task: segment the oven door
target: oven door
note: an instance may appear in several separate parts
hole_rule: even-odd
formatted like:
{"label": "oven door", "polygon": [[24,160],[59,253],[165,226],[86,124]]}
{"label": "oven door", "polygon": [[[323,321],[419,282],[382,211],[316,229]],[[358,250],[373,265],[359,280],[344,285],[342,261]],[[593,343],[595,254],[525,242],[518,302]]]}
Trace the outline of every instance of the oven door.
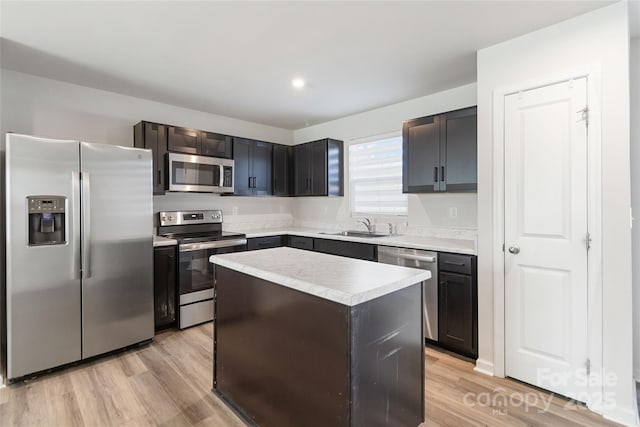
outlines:
{"label": "oven door", "polygon": [[213,255],[241,251],[246,250],[246,239],[242,238],[198,243],[183,244],[179,246],[179,292],[183,301],[183,295],[210,289],[213,289],[213,265],[209,261],[209,257]]}
{"label": "oven door", "polygon": [[172,153],[168,153],[167,175],[168,177],[166,189],[170,191],[191,192],[199,192],[230,193],[234,191],[233,184],[233,171],[234,161],[229,159]]}

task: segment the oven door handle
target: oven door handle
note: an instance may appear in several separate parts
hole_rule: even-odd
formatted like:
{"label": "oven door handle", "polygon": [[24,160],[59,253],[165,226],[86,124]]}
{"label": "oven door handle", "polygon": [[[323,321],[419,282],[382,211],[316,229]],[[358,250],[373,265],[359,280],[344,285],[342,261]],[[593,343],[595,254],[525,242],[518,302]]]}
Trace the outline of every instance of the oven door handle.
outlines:
{"label": "oven door handle", "polygon": [[200,250],[222,248],[232,247],[245,245],[248,241],[244,238],[240,239],[234,239],[214,241],[198,243],[194,243],[184,244],[179,245],[179,252],[184,252]]}

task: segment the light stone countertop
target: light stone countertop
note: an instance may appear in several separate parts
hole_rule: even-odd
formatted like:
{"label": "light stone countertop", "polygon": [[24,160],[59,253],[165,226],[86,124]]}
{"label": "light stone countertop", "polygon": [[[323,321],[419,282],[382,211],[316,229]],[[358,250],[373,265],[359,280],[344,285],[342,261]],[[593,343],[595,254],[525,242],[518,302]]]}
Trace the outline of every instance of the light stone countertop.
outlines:
{"label": "light stone countertop", "polygon": [[173,246],[177,245],[177,240],[164,237],[156,235],[154,235],[153,238],[153,246],[156,247],[169,246]]}
{"label": "light stone countertop", "polygon": [[284,229],[277,229],[261,230],[253,232],[246,232],[247,238],[272,236],[281,235],[293,235],[307,237],[367,243],[377,245],[436,251],[443,252],[448,252],[471,255],[477,255],[477,250],[475,241],[462,239],[442,238],[410,235],[394,235],[372,238],[322,234],[324,232],[336,232],[336,230],[326,230],[298,227],[292,227]]}
{"label": "light stone countertop", "polygon": [[209,262],[318,297],[349,306],[354,306],[407,287],[430,278],[431,272],[424,270],[397,266],[331,255],[286,247],[281,247],[256,251],[240,252],[211,256]]}

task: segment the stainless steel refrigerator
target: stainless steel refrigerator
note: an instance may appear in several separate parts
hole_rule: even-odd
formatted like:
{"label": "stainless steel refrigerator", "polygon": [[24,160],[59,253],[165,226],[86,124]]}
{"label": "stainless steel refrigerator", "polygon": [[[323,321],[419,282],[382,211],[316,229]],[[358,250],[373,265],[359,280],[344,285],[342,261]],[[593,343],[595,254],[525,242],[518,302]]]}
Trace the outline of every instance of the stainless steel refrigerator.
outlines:
{"label": "stainless steel refrigerator", "polygon": [[97,355],[151,339],[154,333],[153,310],[153,242],[152,171],[150,151],[132,148],[67,140],[54,140],[7,133],[6,149],[6,376],[9,380]]}

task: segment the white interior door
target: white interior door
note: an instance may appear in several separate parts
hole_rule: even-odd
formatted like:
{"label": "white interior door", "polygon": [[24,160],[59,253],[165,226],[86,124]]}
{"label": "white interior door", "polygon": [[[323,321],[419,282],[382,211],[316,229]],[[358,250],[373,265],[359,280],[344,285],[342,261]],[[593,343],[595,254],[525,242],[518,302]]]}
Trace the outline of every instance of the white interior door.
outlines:
{"label": "white interior door", "polygon": [[587,235],[588,229],[587,192],[587,81],[583,78],[530,90],[505,97],[505,369],[506,375],[554,392],[583,401],[586,391],[587,349]]}

